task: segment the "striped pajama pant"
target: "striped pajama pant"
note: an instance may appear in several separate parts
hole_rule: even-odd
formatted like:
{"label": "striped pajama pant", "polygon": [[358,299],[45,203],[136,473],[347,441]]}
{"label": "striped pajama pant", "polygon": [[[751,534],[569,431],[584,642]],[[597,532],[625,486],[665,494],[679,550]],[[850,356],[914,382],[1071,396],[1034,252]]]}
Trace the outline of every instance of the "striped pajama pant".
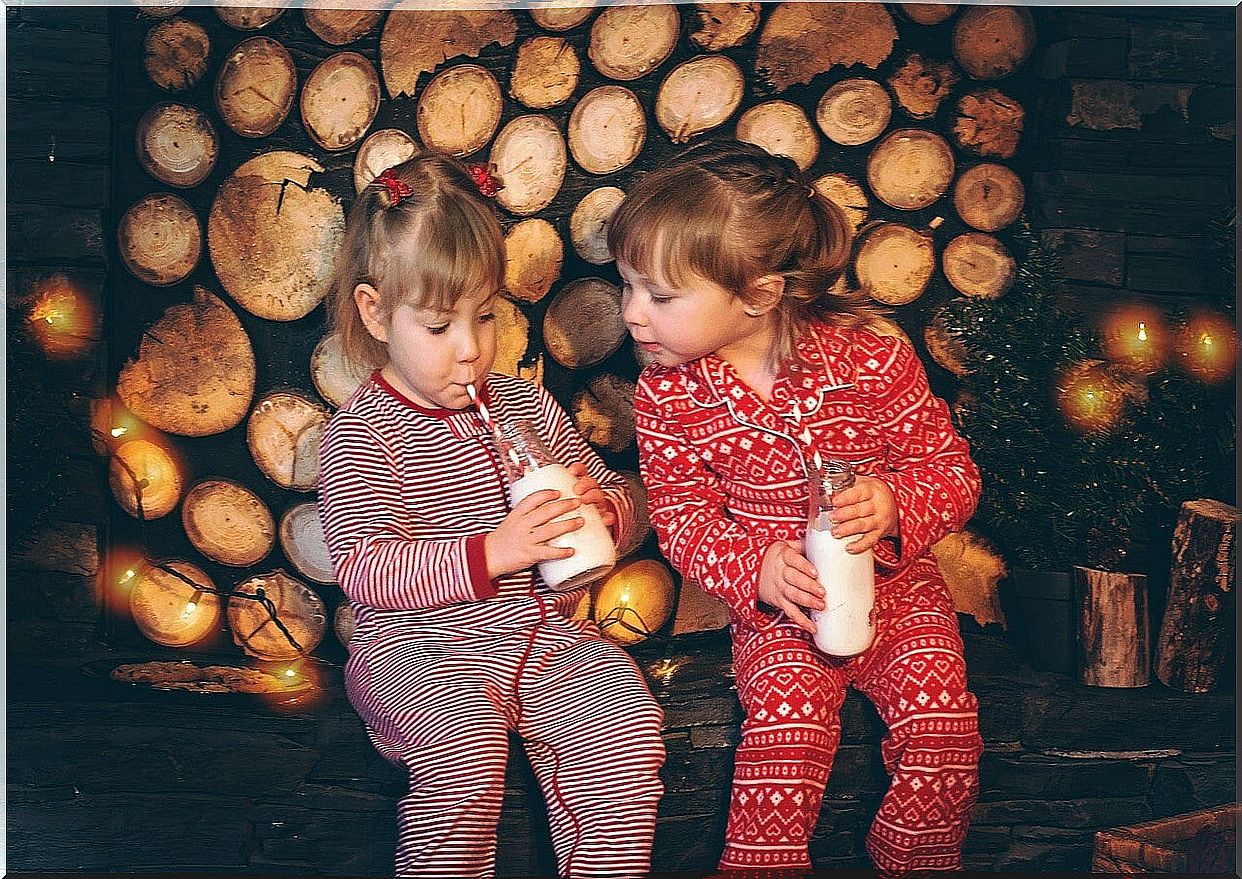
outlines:
{"label": "striped pajama pant", "polygon": [[766,631],[733,631],[737,688],[746,716],[735,760],[735,773],[721,869],[809,868],[808,847],[841,734],[839,714],[849,683],[869,697],[888,728],[881,745],[881,757],[891,779],[864,844],[877,870],[896,873],[917,869],[961,869],[961,847],[978,790],[978,762],[984,746],[978,731],[978,703],[967,687],[963,648],[951,600],[942,582],[919,578],[899,596],[877,596],[877,638],[866,653],[846,661],[830,661],[815,649],[808,634],[784,622]]}
{"label": "striped pajama pant", "polygon": [[546,800],[552,841],[561,877],[635,877],[647,874],[662,783],[658,776],[665,754],[661,731],[663,713],[630,655],[595,633],[593,624],[567,620],[530,597],[455,605],[419,614],[417,625],[399,633],[383,633],[373,640],[354,639],[346,669],[347,696],[366,724],[372,742],[383,757],[407,767],[410,787],[398,805],[397,875],[467,878],[494,876],[497,826],[502,805],[510,730],[519,733]]}

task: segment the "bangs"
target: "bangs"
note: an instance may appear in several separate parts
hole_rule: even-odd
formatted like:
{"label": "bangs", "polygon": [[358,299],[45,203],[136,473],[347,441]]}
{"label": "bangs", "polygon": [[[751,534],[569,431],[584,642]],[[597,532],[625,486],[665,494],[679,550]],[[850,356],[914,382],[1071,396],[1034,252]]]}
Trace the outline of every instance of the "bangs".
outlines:
{"label": "bangs", "polygon": [[392,253],[379,275],[392,298],[389,304],[393,307],[402,302],[435,311],[450,311],[462,296],[484,291],[490,294],[502,289],[504,277],[504,244],[498,221],[487,208],[464,199],[445,199],[439,211],[428,211],[413,225],[408,224],[408,215],[396,214],[407,221],[403,230],[392,230],[394,247],[376,249]]}

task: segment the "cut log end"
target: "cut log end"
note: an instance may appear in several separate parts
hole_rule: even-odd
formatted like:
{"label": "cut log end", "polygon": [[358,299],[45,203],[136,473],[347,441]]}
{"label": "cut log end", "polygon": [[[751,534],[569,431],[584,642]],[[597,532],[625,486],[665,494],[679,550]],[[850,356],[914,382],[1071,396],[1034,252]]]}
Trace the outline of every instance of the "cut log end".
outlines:
{"label": "cut log end", "polygon": [[628,81],[640,78],[658,67],[668,58],[676,44],[680,28],[680,17],[676,6],[668,4],[608,6],[592,24],[588,54],[592,63],[599,72],[610,79]]}
{"label": "cut log end", "polygon": [[531,218],[518,223],[505,234],[505,288],[509,295],[519,300],[534,303],[543,299],[560,276],[563,261],[564,245],[553,224],[541,218]]}
{"label": "cut log end", "polygon": [[813,164],[819,153],[819,140],[814,127],[801,107],[786,101],[770,101],[750,108],[739,118],[736,130],[737,139],[759,146],[771,154],[785,156],[793,160],[803,172]]}
{"label": "cut log end", "polygon": [[276,532],[273,516],[265,503],[251,490],[232,480],[213,479],[200,482],[189,491],[182,506],[182,522],[186,535],[197,550],[205,556],[219,563],[235,567],[246,567],[256,564],[270,553],[275,544]]}
{"label": "cut log end", "polygon": [[1016,262],[1001,242],[993,236],[983,233],[971,232],[961,235],[949,242],[942,255],[942,268],[946,278],[961,294],[974,298],[995,299],[1004,294],[1012,285],[1016,272]]}
{"label": "cut log end", "polygon": [[619,348],[627,334],[621,314],[620,291],[612,284],[600,278],[583,278],[566,285],[554,297],[544,317],[543,336],[546,350],[561,365],[571,369],[579,369],[592,366],[604,360]]}
{"label": "cut log end", "polygon": [[565,141],[555,122],[545,115],[518,116],[506,124],[494,142],[490,155],[491,168],[504,184],[497,196],[497,201],[504,209],[521,216],[533,214],[549,205],[559,191],[566,172],[567,160]]}
{"label": "cut log end", "polygon": [[700,48],[709,51],[716,52],[742,45],[758,28],[761,4],[757,2],[725,2],[721,3],[695,3],[695,26],[689,36],[691,42]]}
{"label": "cut log end", "polygon": [[891,207],[902,210],[918,210],[929,206],[946,193],[953,178],[955,164],[951,148],[943,138],[933,132],[921,129],[899,129],[885,136],[872,151],[867,160],[867,178],[873,192],[882,201]]}
{"label": "cut log end", "polygon": [[504,101],[499,84],[489,71],[478,65],[464,64],[451,67],[437,74],[425,88],[420,96],[416,113],[418,132],[423,143],[430,149],[456,156],[468,156],[483,148],[491,139],[500,121]]}
{"label": "cut log end", "polygon": [[865,231],[855,260],[854,269],[859,289],[876,301],[888,305],[905,305],[922,295],[935,269],[935,251],[930,235],[897,223],[880,223]]}
{"label": "cut log end", "polygon": [[331,152],[347,149],[363,137],[378,112],[380,100],[380,85],[378,76],[370,61],[357,52],[340,52],[321,62],[311,73],[301,91],[300,106],[303,124],[313,140],[324,149]]}
{"label": "cut log end", "polygon": [[619,86],[600,86],[587,93],[575,106],[570,116],[568,127],[569,149],[576,163],[589,173],[606,174],[621,170],[636,159],[646,140],[646,118],[638,98],[629,89]]}

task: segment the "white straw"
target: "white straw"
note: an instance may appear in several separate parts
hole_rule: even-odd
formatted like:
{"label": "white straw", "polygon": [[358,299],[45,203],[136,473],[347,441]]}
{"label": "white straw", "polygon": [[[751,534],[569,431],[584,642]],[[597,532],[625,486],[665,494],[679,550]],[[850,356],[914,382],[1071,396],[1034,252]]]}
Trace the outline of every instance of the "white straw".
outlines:
{"label": "white straw", "polygon": [[813,441],[808,427],[802,423],[802,414],[796,400],[795,400],[792,407],[795,423],[802,427],[799,439],[804,443],[806,447],[812,450],[812,459],[816,469],[822,469],[822,460],[817,448],[813,448]]}

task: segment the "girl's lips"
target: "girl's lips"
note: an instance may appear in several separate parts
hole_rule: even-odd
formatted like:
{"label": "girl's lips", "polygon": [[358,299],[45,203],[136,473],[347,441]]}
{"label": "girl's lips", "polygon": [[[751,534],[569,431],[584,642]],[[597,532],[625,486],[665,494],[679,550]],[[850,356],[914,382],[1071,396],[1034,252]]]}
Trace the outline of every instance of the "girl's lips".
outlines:
{"label": "girl's lips", "polygon": [[636,344],[645,351],[652,352],[658,351],[662,348],[658,343],[637,341]]}

